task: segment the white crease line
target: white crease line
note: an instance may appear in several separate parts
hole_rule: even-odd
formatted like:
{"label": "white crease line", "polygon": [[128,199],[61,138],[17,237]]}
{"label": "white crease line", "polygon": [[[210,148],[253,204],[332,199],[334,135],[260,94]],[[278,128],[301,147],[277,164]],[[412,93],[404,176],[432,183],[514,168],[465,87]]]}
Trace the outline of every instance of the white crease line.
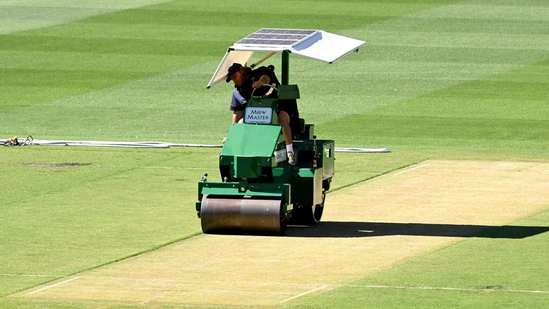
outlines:
{"label": "white crease line", "polygon": [[282,303],[298,298],[303,296],[317,291],[328,287],[328,285],[325,285],[318,288],[305,292],[287,299],[280,301],[280,303]]}
{"label": "white crease line", "polygon": [[398,175],[411,171],[417,169],[425,167],[430,165],[432,163],[428,163],[426,164],[420,165],[403,171],[399,172],[393,175],[396,175],[394,176]]}
{"label": "white crease line", "polygon": [[425,287],[427,286],[421,287],[422,286],[417,287],[409,286],[411,287],[403,286],[393,286],[373,285],[369,286],[365,285],[343,285],[346,287],[362,288],[383,289],[400,289],[423,290],[436,290],[459,291],[472,291],[476,292],[480,291],[501,292],[527,293],[549,294],[549,291],[545,290],[519,290],[500,288],[465,288],[443,287]]}
{"label": "white crease line", "polygon": [[44,290],[61,285],[75,280],[78,279],[80,279],[80,277],[75,277],[68,279],[64,281],[54,284],[46,286],[40,289],[33,291],[27,293],[28,295],[43,291]]}

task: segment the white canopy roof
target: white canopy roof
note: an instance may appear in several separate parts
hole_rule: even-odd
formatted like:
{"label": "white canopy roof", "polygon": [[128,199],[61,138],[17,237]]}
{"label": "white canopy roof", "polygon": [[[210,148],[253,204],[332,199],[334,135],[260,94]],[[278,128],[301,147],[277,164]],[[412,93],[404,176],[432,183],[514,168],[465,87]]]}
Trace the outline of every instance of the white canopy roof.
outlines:
{"label": "white canopy roof", "polygon": [[263,28],[238,41],[230,47],[221,61],[207,86],[208,88],[226,79],[228,68],[235,62],[243,65],[247,63],[255,52],[269,52],[273,53],[286,51],[303,56],[331,63],[353,51],[357,51],[366,42],[354,39],[330,33],[320,30],[286,29],[275,29]]}

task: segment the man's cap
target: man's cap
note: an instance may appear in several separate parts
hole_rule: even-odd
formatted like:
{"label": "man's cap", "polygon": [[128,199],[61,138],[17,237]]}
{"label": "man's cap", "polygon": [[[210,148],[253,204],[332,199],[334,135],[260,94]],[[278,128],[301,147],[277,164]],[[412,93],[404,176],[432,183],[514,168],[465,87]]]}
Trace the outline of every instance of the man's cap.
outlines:
{"label": "man's cap", "polygon": [[239,63],[234,63],[229,67],[228,71],[228,75],[226,79],[226,82],[230,82],[235,73],[243,66]]}

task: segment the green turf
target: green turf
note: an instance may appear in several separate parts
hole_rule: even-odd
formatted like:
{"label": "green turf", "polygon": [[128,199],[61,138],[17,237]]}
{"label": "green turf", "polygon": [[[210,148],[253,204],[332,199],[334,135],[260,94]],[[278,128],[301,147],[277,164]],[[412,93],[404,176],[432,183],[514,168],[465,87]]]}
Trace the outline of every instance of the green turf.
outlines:
{"label": "green turf", "polygon": [[[316,28],[368,41],[361,50],[331,65],[297,57],[290,57],[290,82],[298,83],[301,91],[300,111],[320,138],[335,139],[338,147],[390,147],[392,154],[362,155],[338,154],[334,190],[427,159],[547,161],[549,106],[549,2],[542,0],[428,0],[282,1],[259,3],[251,1],[189,1],[138,0],[134,1],[0,0],[0,138],[31,135],[38,139],[141,141],[153,140],[186,143],[220,143],[231,119],[228,109],[231,87],[223,83],[208,90],[204,89],[229,44],[262,27]],[[200,226],[193,209],[196,196],[196,182],[204,172],[217,174],[217,150],[183,149],[142,150],[52,147],[0,148],[0,295],[5,296],[55,279],[131,256],[198,233]],[[493,285],[511,289],[549,289],[539,274],[549,273],[544,263],[548,256],[543,250],[547,233],[523,239],[474,238],[363,280],[356,285],[429,286],[476,288]],[[289,305],[298,308],[339,308],[450,307],[544,307],[548,295],[491,291],[455,291],[345,287]],[[126,307],[114,304],[18,301],[1,298],[0,308],[69,308]],[[515,224],[526,225],[547,225],[547,212]],[[281,59],[276,55],[271,61],[278,68]]]}
{"label": "green turf", "polygon": [[[195,183],[203,173],[215,170],[215,166],[207,161],[195,168],[186,167],[188,160],[198,161],[204,152],[189,150],[182,154],[175,151],[164,152],[123,150],[97,151],[89,149],[20,149],[3,149],[3,162],[0,166],[3,172],[0,178],[3,218],[14,220],[4,220],[0,229],[4,237],[1,244],[2,274],[46,275],[33,277],[0,277],[0,290],[5,294],[28,286],[28,281],[41,282],[65,276],[86,268],[95,267],[196,234],[201,230],[193,208],[184,206],[193,204],[196,199]],[[25,257],[18,260],[12,257]]]}

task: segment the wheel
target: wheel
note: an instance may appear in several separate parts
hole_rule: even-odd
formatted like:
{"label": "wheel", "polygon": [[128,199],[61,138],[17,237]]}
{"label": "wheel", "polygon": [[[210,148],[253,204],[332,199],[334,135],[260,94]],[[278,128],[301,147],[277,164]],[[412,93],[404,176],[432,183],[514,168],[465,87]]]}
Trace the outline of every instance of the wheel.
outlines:
{"label": "wheel", "polygon": [[323,190],[322,193],[322,200],[321,204],[316,204],[313,210],[313,215],[315,223],[318,223],[321,219],[323,213],[325,198],[326,200],[326,190]]}
{"label": "wheel", "polygon": [[321,219],[323,212],[326,195],[326,191],[323,189],[322,196],[322,203],[312,206],[303,206],[292,210],[291,220],[290,223],[296,225],[310,225],[318,223]]}
{"label": "wheel", "polygon": [[326,178],[328,179],[324,179],[322,185],[323,183],[323,189],[326,191],[328,191],[330,188],[332,180],[332,178]]}

